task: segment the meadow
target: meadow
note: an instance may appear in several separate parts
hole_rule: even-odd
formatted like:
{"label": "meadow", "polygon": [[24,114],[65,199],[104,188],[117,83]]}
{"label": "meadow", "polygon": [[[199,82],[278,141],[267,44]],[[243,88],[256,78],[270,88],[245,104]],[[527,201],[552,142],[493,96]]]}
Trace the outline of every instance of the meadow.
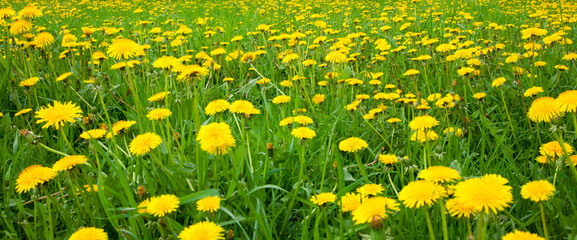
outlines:
{"label": "meadow", "polygon": [[0,165],[0,239],[392,239],[505,239],[577,239],[577,154],[574,149],[577,139],[577,50],[576,43],[577,2],[571,0],[511,1],[470,0],[354,1],[345,0],[134,1],[26,1],[0,1]]}

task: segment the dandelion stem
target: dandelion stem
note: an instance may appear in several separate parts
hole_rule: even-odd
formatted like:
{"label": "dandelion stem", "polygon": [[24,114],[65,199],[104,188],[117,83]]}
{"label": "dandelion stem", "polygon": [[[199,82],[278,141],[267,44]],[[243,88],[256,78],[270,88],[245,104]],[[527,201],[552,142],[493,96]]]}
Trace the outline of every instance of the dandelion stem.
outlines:
{"label": "dandelion stem", "polygon": [[546,225],[546,221],[544,212],[543,203],[541,202],[539,202],[539,205],[541,214],[541,218],[544,232],[544,236],[546,240],[550,239],[549,238],[548,230]]}
{"label": "dandelion stem", "polygon": [[71,152],[74,154],[76,153],[73,146],[72,145],[68,139],[63,127],[60,128],[60,129],[64,139],[66,143],[70,148]]}
{"label": "dandelion stem", "polygon": [[428,231],[429,229],[430,238],[431,240],[435,240],[435,236],[433,228],[431,221],[431,220],[428,207],[426,205],[424,208],[427,223]]}

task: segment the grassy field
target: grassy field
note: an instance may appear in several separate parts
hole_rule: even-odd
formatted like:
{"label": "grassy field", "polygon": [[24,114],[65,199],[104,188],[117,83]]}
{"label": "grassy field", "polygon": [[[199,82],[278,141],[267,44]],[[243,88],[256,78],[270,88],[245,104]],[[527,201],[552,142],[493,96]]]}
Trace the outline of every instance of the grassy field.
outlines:
{"label": "grassy field", "polygon": [[258,0],[254,1],[4,1],[0,1],[0,173],[0,239],[466,239],[577,239],[577,155],[573,155],[577,136],[577,52],[576,43],[577,2],[568,0],[506,1],[477,0],[349,1]]}

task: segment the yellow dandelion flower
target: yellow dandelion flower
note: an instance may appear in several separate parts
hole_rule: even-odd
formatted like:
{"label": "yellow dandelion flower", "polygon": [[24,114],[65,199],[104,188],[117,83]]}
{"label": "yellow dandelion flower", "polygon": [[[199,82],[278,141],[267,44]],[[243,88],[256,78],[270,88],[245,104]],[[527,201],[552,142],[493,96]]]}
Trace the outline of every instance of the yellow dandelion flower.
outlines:
{"label": "yellow dandelion flower", "polygon": [[156,217],[161,217],[165,216],[165,215],[175,211],[179,207],[180,201],[177,196],[169,194],[165,194],[160,196],[152,197],[147,205],[147,212]]}
{"label": "yellow dandelion flower", "polygon": [[171,115],[172,115],[172,113],[169,109],[163,108],[157,108],[150,111],[149,112],[146,116],[149,120],[160,120],[165,119]]}
{"label": "yellow dandelion flower", "polygon": [[221,198],[217,196],[210,196],[201,199],[197,201],[197,210],[199,211],[210,212],[214,212],[220,209],[220,204]]}
{"label": "yellow dandelion flower", "polygon": [[141,134],[135,137],[131,142],[129,146],[129,149],[132,154],[136,156],[140,156],[145,154],[149,152],[159,146],[162,142],[162,141],[161,137],[154,133],[148,132],[147,133]]}
{"label": "yellow dandelion flower", "polygon": [[170,93],[171,92],[159,92],[161,93],[157,93],[152,96],[148,98],[148,101],[153,102],[159,102],[164,100]]}
{"label": "yellow dandelion flower", "polygon": [[67,80],[66,79],[72,75],[72,72],[69,72],[62,74],[58,77],[56,79],[57,83],[59,81]]}
{"label": "yellow dandelion flower", "polygon": [[30,87],[35,85],[39,80],[39,78],[37,77],[33,77],[28,79],[27,79],[20,82],[19,85],[19,86],[24,87]]}
{"label": "yellow dandelion flower", "polygon": [[474,214],[474,209],[472,205],[466,205],[460,202],[459,203],[459,199],[454,198],[446,201],[445,206],[450,215],[452,216],[469,218],[470,216]]}
{"label": "yellow dandelion flower", "polygon": [[291,98],[290,96],[282,95],[276,97],[271,101],[275,104],[282,104],[290,102]]}
{"label": "yellow dandelion flower", "polygon": [[481,178],[471,178],[457,184],[455,187],[454,195],[458,202],[462,204],[464,208],[472,208],[474,213],[478,213],[483,212],[487,213],[491,212],[496,213],[509,206],[513,201],[513,199],[510,186],[504,185],[509,182],[507,179],[495,174],[489,174],[491,175],[486,175]]}
{"label": "yellow dandelion flower", "polygon": [[107,130],[103,129],[93,129],[82,133],[80,136],[80,138],[87,139],[87,140],[92,139],[97,139],[102,137],[106,134]]}
{"label": "yellow dandelion flower", "polygon": [[382,193],[384,191],[384,187],[380,184],[366,184],[357,189],[357,193],[361,194],[361,196],[366,197],[371,196],[375,196]]}
{"label": "yellow dandelion flower", "polygon": [[29,22],[29,21],[22,19],[21,19],[12,23],[12,24],[10,27],[9,32],[13,35],[19,35],[28,32],[32,29],[32,23]]}
{"label": "yellow dandelion flower", "polygon": [[556,106],[557,101],[551,97],[542,97],[533,101],[529,109],[527,114],[530,120],[534,122],[551,122],[555,118],[563,116],[564,112],[559,111],[559,110]]}
{"label": "yellow dandelion flower", "polygon": [[222,155],[227,153],[230,148],[235,146],[236,141],[232,135],[230,127],[225,123],[212,123],[203,126],[202,125],[197,135],[197,141],[199,141],[202,150],[214,155]]}
{"label": "yellow dandelion flower", "polygon": [[430,206],[446,195],[445,189],[441,186],[429,181],[423,180],[417,180],[419,181],[414,181],[406,185],[399,193],[399,200],[403,202],[404,205],[410,208],[418,208],[422,206]]}
{"label": "yellow dandelion flower", "polygon": [[32,109],[30,108],[25,109],[21,110],[16,113],[15,113],[14,117],[22,115],[32,111]]}
{"label": "yellow dandelion flower", "polygon": [[351,137],[346,139],[339,142],[339,150],[347,152],[357,152],[363,149],[368,147],[368,143],[362,139],[360,138],[355,137]]}
{"label": "yellow dandelion flower", "polygon": [[139,55],[143,55],[144,51],[140,45],[132,40],[123,38],[116,40],[108,46],[107,54],[112,57],[118,60],[123,59],[129,59]]}
{"label": "yellow dandelion flower", "polygon": [[86,156],[80,155],[71,155],[63,158],[59,160],[53,164],[52,169],[57,172],[71,169],[75,166],[80,164],[84,164],[88,162],[88,158]]}
{"label": "yellow dandelion flower", "polygon": [[[564,153],[563,149],[558,141],[551,141],[549,142],[544,144],[540,147],[539,151],[541,155],[550,157],[554,159],[557,157],[560,157],[564,155]],[[567,154],[570,154],[574,152],[573,147],[566,143],[564,143],[564,147]]]}
{"label": "yellow dandelion flower", "polygon": [[536,234],[531,233],[517,230],[516,230],[513,232],[509,233],[504,236],[503,236],[502,240],[546,240]]}
{"label": "yellow dandelion flower", "polygon": [[555,107],[558,111],[563,112],[573,112],[573,113],[577,112],[577,90],[569,90],[559,94],[559,95],[555,101]]}
{"label": "yellow dandelion flower", "polygon": [[521,194],[524,199],[529,199],[532,201],[537,202],[546,201],[550,199],[554,194],[556,190],[555,186],[549,182],[545,180],[540,180],[538,181],[534,181],[527,183],[521,187]]}
{"label": "yellow dandelion flower", "polygon": [[320,193],[315,195],[311,197],[310,201],[314,204],[321,206],[325,204],[326,203],[333,203],[336,199],[336,195],[330,192],[326,192],[324,193]]}
{"label": "yellow dandelion flower", "polygon": [[33,41],[35,42],[36,46],[36,47],[43,48],[48,46],[49,45],[53,44],[55,40],[53,35],[47,32],[43,32],[39,33],[35,36]]}
{"label": "yellow dandelion flower", "polygon": [[213,115],[217,113],[223,112],[229,109],[230,107],[230,103],[223,99],[216,99],[218,100],[211,101],[205,108],[205,113],[208,115]]}
{"label": "yellow dandelion flower", "polygon": [[326,97],[324,94],[317,94],[313,96],[312,101],[316,104],[320,104],[325,101]]}
{"label": "yellow dandelion flower", "polygon": [[178,236],[180,240],[217,240],[224,239],[224,229],[220,226],[212,222],[204,221],[206,222],[200,222],[185,228]]}
{"label": "yellow dandelion flower", "polygon": [[499,87],[503,85],[506,81],[507,80],[503,77],[499,77],[499,78],[493,80],[492,85],[491,83],[492,87]]}
{"label": "yellow dandelion flower", "polygon": [[248,117],[251,115],[256,114],[260,114],[260,110],[256,109],[252,103],[248,101],[244,100],[237,100],[232,103],[229,109],[232,113],[241,114],[246,114],[244,115]]}
{"label": "yellow dandelion flower", "polygon": [[37,185],[45,183],[54,178],[58,174],[52,168],[44,167],[40,165],[32,165],[23,170],[18,177],[16,181],[16,191],[19,193],[27,192],[32,189],[36,187]]}
{"label": "yellow dandelion flower", "polygon": [[462,179],[458,171],[454,169],[448,167],[440,166],[433,166],[423,170],[419,173],[419,178],[436,183],[444,183]]}
{"label": "yellow dandelion flower", "polygon": [[69,240],[84,240],[88,239],[93,240],[105,240],[109,239],[107,234],[104,230],[100,228],[90,227],[83,227],[78,230],[70,236]]}
{"label": "yellow dandelion flower", "polygon": [[527,97],[533,97],[537,95],[539,93],[544,92],[543,88],[541,87],[533,87],[528,89],[524,92],[524,96]]}
{"label": "yellow dandelion flower", "polygon": [[380,154],[378,158],[378,160],[384,164],[390,165],[398,162],[398,159],[396,155],[392,154],[384,154],[386,155]]}
{"label": "yellow dandelion flower", "polygon": [[413,130],[424,130],[432,128],[438,125],[440,123],[439,122],[436,118],[429,115],[422,115],[424,116],[419,116],[414,118],[409,124],[409,127]]}
{"label": "yellow dandelion flower", "polygon": [[377,220],[384,219],[389,215],[399,210],[399,203],[393,199],[379,196],[364,200],[361,205],[356,208],[353,212],[353,220],[357,224],[361,224],[366,223]]}
{"label": "yellow dandelion flower", "polygon": [[328,53],[325,58],[325,61],[333,63],[342,63],[346,61],[347,57],[347,56],[340,51],[332,51]]}
{"label": "yellow dandelion flower", "polygon": [[419,72],[421,71],[414,69],[410,69],[406,71],[403,75],[404,76],[413,76],[421,73]]}
{"label": "yellow dandelion flower", "polygon": [[473,99],[474,98],[478,100],[480,100],[486,97],[486,93],[476,93],[473,95]]}
{"label": "yellow dandelion flower", "polygon": [[342,212],[354,211],[355,210],[360,206],[362,201],[366,200],[366,198],[364,198],[359,194],[351,192],[349,192],[342,197],[340,203]]}
{"label": "yellow dandelion flower", "polygon": [[298,127],[300,128],[296,128],[291,131],[291,135],[302,140],[307,139],[311,139],[315,137],[316,136],[316,132],[313,130],[309,128],[305,127]]}
{"label": "yellow dandelion flower", "polygon": [[57,101],[54,101],[53,105],[42,106],[35,114],[38,119],[36,122],[39,123],[46,122],[42,128],[47,128],[53,126],[57,129],[62,126],[66,123],[73,123],[76,121],[75,118],[80,118],[81,116],[82,110],[77,106],[73,103],[69,102],[63,104]]}

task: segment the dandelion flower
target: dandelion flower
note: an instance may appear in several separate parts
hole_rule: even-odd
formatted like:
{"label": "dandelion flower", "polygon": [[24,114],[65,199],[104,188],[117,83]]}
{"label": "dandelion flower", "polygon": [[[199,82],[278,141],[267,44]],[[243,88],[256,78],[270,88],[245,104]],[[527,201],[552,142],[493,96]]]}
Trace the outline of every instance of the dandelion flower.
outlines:
{"label": "dandelion flower", "polygon": [[433,141],[438,139],[438,135],[435,131],[429,130],[421,130],[414,132],[410,139],[412,141],[417,141],[422,143],[428,141]]}
{"label": "dandelion flower", "polygon": [[[542,145],[539,150],[541,155],[551,157],[551,158],[560,157],[564,155],[564,153],[563,149],[559,143],[558,141],[552,141]],[[564,142],[564,147],[567,154],[569,154],[573,153],[573,149],[569,144],[565,143]]]}
{"label": "dandelion flower", "polygon": [[547,181],[543,180],[534,181],[524,184],[521,189],[521,194],[524,199],[529,199],[532,201],[537,202],[546,201],[550,199],[553,195],[556,189],[554,185]]}
{"label": "dandelion flower", "polygon": [[465,217],[468,218],[475,213],[472,205],[468,205],[464,204],[457,199],[453,198],[446,201],[445,206],[447,210],[451,216],[461,217]]}
{"label": "dandelion flower", "polygon": [[18,15],[26,19],[32,19],[38,17],[43,16],[43,15],[42,11],[35,6],[26,6],[18,12]]}
{"label": "dandelion flower", "polygon": [[157,108],[150,111],[149,112],[146,116],[149,120],[161,120],[166,118],[172,114],[172,113],[169,109],[163,108]]}
{"label": "dandelion flower", "polygon": [[32,189],[36,187],[37,185],[45,183],[54,178],[58,174],[52,168],[44,167],[40,165],[32,165],[23,170],[18,177],[16,181],[16,191],[19,193],[27,192]]}
{"label": "dandelion flower", "polygon": [[332,51],[328,53],[325,58],[325,61],[333,63],[342,63],[346,61],[347,57],[346,55],[339,51]]}
{"label": "dandelion flower", "polygon": [[19,85],[19,86],[24,87],[30,87],[35,85],[39,80],[39,78],[37,77],[31,77],[33,78],[29,78],[20,82]]}
{"label": "dandelion flower", "polygon": [[506,185],[508,180],[496,174],[489,174],[491,175],[486,175],[481,178],[471,178],[457,184],[455,187],[454,195],[458,202],[462,204],[464,208],[472,208],[474,213],[478,213],[483,212],[487,213],[491,212],[496,213],[509,206],[513,201],[513,197],[511,191],[511,187]]}
{"label": "dandelion flower", "polygon": [[440,123],[439,122],[436,118],[429,115],[422,115],[424,116],[419,116],[414,118],[409,124],[409,127],[413,130],[424,130],[432,128],[438,125]]}
{"label": "dandelion flower", "polygon": [[81,135],[80,133],[80,138],[87,139],[87,140],[92,139],[97,139],[102,137],[106,134],[107,130],[103,129],[93,129],[82,133]]}
{"label": "dandelion flower", "polygon": [[135,137],[131,142],[129,146],[129,149],[132,154],[136,156],[140,156],[145,154],[149,152],[159,146],[162,142],[162,141],[161,137],[154,133],[148,132],[147,133],[141,134]]}
{"label": "dandelion flower", "polygon": [[185,228],[178,236],[180,240],[217,240],[224,239],[224,229],[220,226],[212,222],[204,221],[206,222],[200,222]]}
{"label": "dandelion flower", "polygon": [[516,230],[513,232],[509,233],[504,236],[503,236],[502,240],[546,240],[536,234],[531,233],[517,230]]}
{"label": "dandelion flower", "polygon": [[55,100],[52,106],[49,104],[40,108],[36,113],[37,123],[47,122],[41,128],[47,128],[53,126],[57,129],[62,126],[67,122],[69,123],[73,123],[77,120],[74,119],[81,117],[82,110],[77,106],[73,103],[69,102],[63,104]]}
{"label": "dandelion flower", "polygon": [[382,193],[384,191],[384,187],[380,184],[367,184],[357,189],[357,192],[361,194],[363,197],[370,196],[375,196]]}
{"label": "dandelion flower", "polygon": [[276,97],[271,101],[275,104],[282,104],[290,102],[291,98],[290,96],[282,95]]}
{"label": "dandelion flower", "polygon": [[342,212],[354,211],[355,210],[361,205],[362,200],[366,200],[366,198],[364,198],[359,194],[351,192],[349,192],[342,197],[340,203]]}
{"label": "dandelion flower", "polygon": [[88,161],[87,157],[82,155],[71,155],[63,158],[59,160],[53,164],[52,169],[57,172],[71,169],[75,166],[81,164],[87,163]]}
{"label": "dandelion flower", "polygon": [[333,203],[336,199],[336,195],[332,193],[328,192],[324,192],[326,193],[320,193],[315,195],[311,197],[310,201],[314,204],[321,206],[325,204],[326,203]]}
{"label": "dandelion flower", "polygon": [[577,112],[577,90],[569,90],[559,94],[559,95],[555,101],[556,105],[555,107],[558,111],[563,112],[573,112],[573,113]]}
{"label": "dandelion flower", "polygon": [[491,85],[493,86],[491,87],[499,87],[503,85],[506,81],[507,80],[503,77],[499,77],[501,78],[494,79]]}
{"label": "dandelion flower", "polygon": [[210,212],[214,212],[220,209],[220,204],[221,198],[217,196],[210,196],[201,199],[197,201],[197,210],[199,211]]}
{"label": "dandelion flower", "polygon": [[316,94],[312,99],[312,100],[315,104],[319,104],[325,101],[326,97],[324,94]]}
{"label": "dandelion flower", "polygon": [[235,146],[236,141],[232,135],[230,127],[225,123],[210,123],[210,124],[202,126],[199,131],[196,139],[199,141],[202,150],[214,155],[222,155],[227,153],[230,148]]}
{"label": "dandelion flower", "polygon": [[86,239],[95,240],[107,240],[108,236],[106,232],[102,229],[93,227],[83,227],[78,230],[70,236],[69,240],[88,240]]}
{"label": "dandelion flower", "polygon": [[66,79],[72,75],[72,72],[69,72],[62,74],[58,77],[56,79],[57,83],[59,81],[67,80]]}
{"label": "dandelion flower", "polygon": [[232,113],[241,114],[246,114],[244,115],[248,117],[251,115],[256,114],[260,114],[260,110],[256,109],[252,103],[248,101],[244,100],[238,100],[232,103],[229,109]]}
{"label": "dandelion flower", "polygon": [[378,160],[384,164],[390,165],[398,162],[398,159],[396,155],[392,154],[384,154],[386,155],[380,154],[378,158]]}
{"label": "dandelion flower", "polygon": [[395,211],[399,211],[399,203],[393,199],[385,197],[375,197],[368,199],[364,200],[361,205],[356,208],[353,212],[353,220],[357,224],[361,224],[370,222],[376,220],[384,219]]}
{"label": "dandelion flower", "polygon": [[422,206],[430,206],[437,201],[443,197],[446,193],[445,189],[441,186],[429,181],[423,180],[417,180],[419,181],[414,181],[406,185],[399,193],[399,200],[403,202],[404,205],[410,208],[418,208]]}
{"label": "dandelion flower", "polygon": [[15,113],[14,117],[22,115],[32,111],[32,109],[30,108],[26,108],[28,109],[23,109],[19,111],[16,113]]}
{"label": "dandelion flower", "polygon": [[123,38],[115,40],[112,44],[109,45],[107,52],[108,55],[118,60],[123,59],[129,59],[134,57],[138,55],[142,55],[144,52],[141,46],[137,43],[132,40]]}
{"label": "dandelion flower", "polygon": [[152,197],[147,205],[147,212],[151,214],[156,217],[162,217],[169,213],[176,211],[176,210],[179,206],[180,202],[177,196],[169,194],[165,194],[160,196]]}
{"label": "dandelion flower", "polygon": [[404,76],[413,76],[421,73],[419,72],[421,71],[414,69],[410,69],[406,71],[403,75]]}
{"label": "dandelion flower", "polygon": [[213,115],[217,113],[223,112],[229,109],[230,107],[230,103],[223,99],[216,99],[218,100],[211,101],[205,108],[205,113],[208,115]]}
{"label": "dandelion flower", "polygon": [[149,213],[147,210],[148,204],[150,203],[150,199],[145,199],[147,200],[142,201],[137,207],[138,210],[136,211],[140,214]]}
{"label": "dandelion flower", "polygon": [[153,67],[156,68],[166,69],[170,69],[178,64],[178,59],[174,57],[170,56],[164,56],[157,59],[153,62]]}
{"label": "dandelion flower", "polygon": [[528,89],[524,92],[524,96],[527,97],[533,97],[537,95],[539,93],[544,92],[543,88],[541,87],[533,87]]}
{"label": "dandelion flower", "polygon": [[307,139],[311,139],[315,137],[316,136],[316,132],[313,130],[309,128],[305,127],[298,127],[300,128],[296,128],[291,131],[291,135],[302,140]]}
{"label": "dandelion flower", "polygon": [[484,93],[476,93],[473,95],[473,99],[474,98],[478,100],[480,100],[484,98],[485,96],[486,98],[486,94]]}
{"label": "dandelion flower", "polygon": [[347,152],[358,152],[358,151],[368,147],[368,143],[362,139],[360,138],[355,137],[351,137],[344,140],[342,140],[339,144],[339,150]]}
{"label": "dandelion flower", "polygon": [[148,98],[148,101],[153,102],[159,102],[164,100],[170,93],[171,92],[159,92],[161,93],[157,93],[152,96]]}
{"label": "dandelion flower", "polygon": [[530,120],[534,122],[551,122],[555,118],[560,117],[564,115],[564,113],[560,111],[556,106],[557,101],[551,97],[542,97],[533,101],[529,109],[527,114]]}
{"label": "dandelion flower", "polygon": [[32,28],[32,23],[29,22],[29,21],[22,19],[21,19],[12,23],[12,24],[10,27],[9,32],[13,35],[19,35],[23,33],[25,33],[31,30]]}
{"label": "dandelion flower", "polygon": [[46,47],[49,45],[53,44],[55,40],[53,35],[47,32],[42,32],[40,33],[39,33],[35,36],[33,41],[34,41],[37,47],[42,48]]}
{"label": "dandelion flower", "polygon": [[436,183],[441,183],[452,182],[452,181],[461,179],[461,177],[458,171],[454,169],[448,167],[440,166],[433,166],[423,170],[419,173],[419,178]]}
{"label": "dandelion flower", "polygon": [[16,12],[10,7],[5,7],[7,8],[0,8],[0,20],[7,19],[12,17],[15,16]]}

